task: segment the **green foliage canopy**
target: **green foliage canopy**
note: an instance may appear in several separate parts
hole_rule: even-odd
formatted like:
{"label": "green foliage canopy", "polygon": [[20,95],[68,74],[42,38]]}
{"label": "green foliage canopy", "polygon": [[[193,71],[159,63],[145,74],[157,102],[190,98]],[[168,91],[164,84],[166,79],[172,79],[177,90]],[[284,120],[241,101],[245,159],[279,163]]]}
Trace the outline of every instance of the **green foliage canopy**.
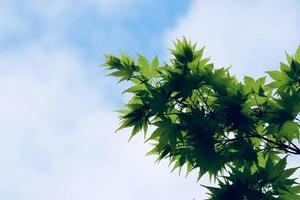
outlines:
{"label": "green foliage canopy", "polygon": [[[287,54],[287,63],[280,63],[280,70],[266,72],[273,81],[266,83],[266,77],[255,79],[245,75],[243,82],[239,82],[235,77],[230,75],[228,68],[215,68],[208,58],[203,57],[204,48],[198,50],[195,45],[183,38],[174,43],[175,47],[171,52],[173,56],[169,63],[160,64],[156,56],[151,63],[142,55],[138,55],[138,61],[123,53],[119,58],[113,55],[106,55],[105,67],[114,71],[108,75],[120,78],[119,82],[126,81],[132,81],[132,86],[125,90],[124,93],[131,93],[132,97],[125,106],[125,110],[120,110],[121,125],[117,130],[132,126],[131,138],[143,130],[147,141],[151,142],[155,147],[147,154],[158,154],[158,160],[169,158],[175,169],[180,169],[186,164],[187,173],[193,170],[198,170],[200,179],[206,172],[218,182],[218,187],[208,187],[210,199],[300,199],[300,185],[291,177],[297,168],[287,168],[287,156],[292,155],[300,155],[300,149],[297,145],[300,138],[299,128],[300,96],[300,46],[294,56]],[[155,127],[153,132],[147,134],[148,126]]]}

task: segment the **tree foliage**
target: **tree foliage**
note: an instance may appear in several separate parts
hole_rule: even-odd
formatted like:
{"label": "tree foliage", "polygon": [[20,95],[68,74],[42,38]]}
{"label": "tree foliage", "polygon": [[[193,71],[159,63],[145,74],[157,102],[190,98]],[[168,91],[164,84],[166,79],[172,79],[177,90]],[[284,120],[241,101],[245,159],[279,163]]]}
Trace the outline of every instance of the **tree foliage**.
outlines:
{"label": "tree foliage", "polygon": [[[218,182],[218,187],[207,187],[211,199],[300,199],[300,186],[292,176],[297,168],[287,168],[287,157],[291,155],[300,155],[300,149],[298,145],[300,137],[299,129],[300,95],[300,46],[294,56],[286,54],[287,63],[280,63],[280,69],[266,72],[272,80],[266,84],[266,77],[255,79],[245,75],[243,82],[238,81],[234,76],[230,75],[228,68],[216,68],[203,54],[204,48],[198,50],[196,46],[184,38],[174,43],[174,49],[170,51],[173,56],[169,63],[159,64],[157,56],[150,63],[143,55],[138,55],[138,61],[123,53],[119,58],[113,55],[106,55],[105,67],[114,72],[108,75],[120,78],[119,82],[126,81],[132,82],[132,86],[125,90],[124,93],[131,93],[132,97],[125,106],[125,110],[119,110],[121,124],[118,130],[128,127],[132,128],[131,138],[144,130],[147,143],[151,142],[155,147],[147,154],[158,154],[158,160],[169,158],[174,170],[186,166],[187,173],[193,170],[198,170],[200,179],[206,172]],[[147,133],[148,126],[154,127],[154,131]]]}

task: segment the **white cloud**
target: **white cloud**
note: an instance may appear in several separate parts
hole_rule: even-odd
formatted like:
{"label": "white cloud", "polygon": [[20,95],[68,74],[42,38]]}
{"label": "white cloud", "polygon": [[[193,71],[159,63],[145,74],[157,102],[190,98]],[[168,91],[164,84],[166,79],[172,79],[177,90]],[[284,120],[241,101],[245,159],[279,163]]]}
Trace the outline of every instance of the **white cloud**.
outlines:
{"label": "white cloud", "polygon": [[55,199],[59,200],[104,199],[113,200],[122,199],[126,200],[139,199],[144,200],[151,199],[166,199],[201,198],[204,192],[194,178],[186,179],[170,173],[166,162],[159,165],[153,165],[154,158],[144,157],[149,147],[144,144],[141,137],[128,144],[127,140],[129,135],[126,131],[119,135],[113,135],[114,131],[118,124],[116,115],[112,113],[109,102],[105,101],[105,90],[114,90],[115,82],[105,79],[99,74],[101,88],[93,86],[87,71],[87,61],[82,58],[79,52],[69,48],[65,48],[66,44],[61,40],[65,23],[79,12],[84,12],[83,7],[92,7],[98,9],[100,15],[109,18],[121,14],[122,17],[136,1],[132,0],[120,1],[116,0],[112,1],[103,0],[75,1],[68,0],[47,2],[31,0],[22,5],[12,1],[1,1],[0,16],[0,42],[4,41],[16,33],[32,37],[31,33],[41,21],[43,26],[34,39],[16,47],[9,46],[1,52],[0,59],[0,158],[1,162],[0,169],[0,199],[15,200]]}
{"label": "white cloud", "polygon": [[[204,193],[200,186],[196,184],[194,176],[188,179],[170,173],[166,162],[159,165],[153,165],[154,158],[144,156],[149,148],[140,137],[127,144],[128,135],[127,131],[114,135],[114,131],[117,125],[116,116],[104,101],[102,91],[92,86],[84,69],[85,64],[77,52],[71,49],[57,48],[51,48],[38,44],[29,44],[26,48],[6,52],[0,56],[0,90],[1,94],[0,103],[0,163],[0,199],[16,200],[55,199],[59,200],[104,199],[112,200],[123,199],[144,199],[142,200],[198,198]],[[112,81],[110,85],[116,85]]]}
{"label": "white cloud", "polygon": [[231,71],[239,77],[243,75],[264,76],[264,71],[279,68],[279,61],[285,60],[284,55],[284,50],[294,53],[295,49],[300,43],[300,15],[299,13],[300,5],[299,1],[295,0],[279,1],[281,0],[263,0],[245,1],[223,0],[218,1],[204,0],[194,0],[185,16],[178,20],[177,24],[170,30],[166,34],[166,39],[167,46],[171,46],[169,40],[185,36],[201,46],[206,46],[207,54],[212,56],[212,61],[219,67],[232,65]]}

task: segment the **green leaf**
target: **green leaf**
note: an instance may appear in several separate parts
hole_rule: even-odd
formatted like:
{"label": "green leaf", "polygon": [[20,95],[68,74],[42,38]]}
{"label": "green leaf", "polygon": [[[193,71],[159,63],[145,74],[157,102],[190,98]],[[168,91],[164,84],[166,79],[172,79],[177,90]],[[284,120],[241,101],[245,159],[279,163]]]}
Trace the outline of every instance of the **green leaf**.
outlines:
{"label": "green leaf", "polygon": [[130,137],[128,141],[130,141],[140,130],[141,132],[142,126],[142,125],[143,124],[139,123],[135,125],[133,129]]}
{"label": "green leaf", "polygon": [[260,86],[264,85],[265,83],[265,81],[266,77],[260,77],[262,78],[258,78],[256,81],[256,83]]}
{"label": "green leaf", "polygon": [[275,165],[273,170],[276,172],[277,172],[281,173],[285,168],[287,163],[286,158],[288,157],[286,157],[282,159]]}
{"label": "green leaf", "polygon": [[288,190],[291,192],[295,194],[299,194],[300,192],[300,185],[298,185],[296,186],[292,187]]}
{"label": "green leaf", "polygon": [[286,57],[286,58],[289,64],[291,64],[291,63],[293,59],[293,57],[286,52],[285,51]]}
{"label": "green leaf", "polygon": [[150,65],[147,59],[143,56],[139,54],[138,53],[138,58],[139,62],[140,70],[143,76],[148,79],[155,77],[159,75],[158,71],[159,63],[158,58],[159,57],[155,56]]}
{"label": "green leaf", "polygon": [[160,151],[156,145],[155,147],[148,152],[147,151],[146,156],[158,154]]}
{"label": "green leaf", "polygon": [[288,72],[290,67],[288,67],[290,66],[286,64],[281,62],[280,65],[280,67],[281,71]]}
{"label": "green leaf", "polygon": [[271,77],[272,79],[277,80],[285,80],[286,78],[283,73],[282,73],[279,71],[267,71],[267,72]]}
{"label": "green leaf", "polygon": [[281,127],[279,132],[281,136],[285,136],[289,141],[293,141],[291,140],[299,138],[299,126],[296,122],[290,121],[286,121],[286,123],[285,121]]}
{"label": "green leaf", "polygon": [[132,58],[128,55],[124,53],[122,53],[121,56],[120,60],[122,64],[126,66],[130,66],[134,64],[134,62],[133,58]]}
{"label": "green leaf", "polygon": [[271,174],[273,171],[274,166],[274,162],[272,160],[271,156],[268,156],[266,163],[266,164],[265,168],[268,174]]}
{"label": "green leaf", "polygon": [[[288,178],[295,173],[296,170],[300,168],[298,167],[294,167],[296,168],[290,168],[283,171],[281,175],[282,178]],[[299,191],[300,193],[300,190]]]}
{"label": "green leaf", "polygon": [[254,86],[255,85],[255,81],[252,77],[246,76],[244,78],[244,83],[250,86]]}
{"label": "green leaf", "polygon": [[136,93],[138,91],[145,90],[146,89],[144,85],[135,85],[123,91],[122,94],[127,93]]}
{"label": "green leaf", "polygon": [[153,68],[158,68],[159,64],[159,61],[157,56],[156,55],[152,61],[151,66]]}
{"label": "green leaf", "polygon": [[163,127],[158,127],[145,142],[148,142],[149,140],[153,140],[158,138],[164,134],[166,133],[166,129]]}
{"label": "green leaf", "polygon": [[295,58],[298,63],[300,63],[300,45],[299,45],[296,51]]}
{"label": "green leaf", "polygon": [[143,56],[139,54],[138,55],[138,63],[141,69],[142,70],[140,70],[143,75],[147,78],[150,78],[151,76],[151,69],[150,69],[151,67],[147,59]]}

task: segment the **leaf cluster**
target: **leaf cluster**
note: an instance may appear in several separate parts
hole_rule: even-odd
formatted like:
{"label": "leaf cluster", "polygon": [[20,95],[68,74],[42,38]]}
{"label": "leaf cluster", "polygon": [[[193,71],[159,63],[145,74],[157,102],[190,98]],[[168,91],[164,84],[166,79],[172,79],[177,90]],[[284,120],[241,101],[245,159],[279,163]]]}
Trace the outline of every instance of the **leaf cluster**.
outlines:
{"label": "leaf cluster", "polygon": [[[160,64],[156,56],[151,63],[142,55],[138,55],[138,61],[123,53],[119,58],[113,55],[106,55],[106,61],[104,66],[113,71],[110,76],[118,77],[120,82],[125,81],[132,81],[132,86],[125,90],[124,93],[132,93],[132,98],[124,105],[125,109],[119,111],[121,124],[118,130],[129,127],[133,128],[130,139],[143,130],[147,141],[153,143],[153,148],[148,154],[158,154],[158,161],[167,158],[173,166],[173,170],[185,166],[188,173],[193,170],[198,170],[199,178],[206,173],[217,180],[220,188],[208,188],[211,193],[211,199],[298,199],[299,187],[294,179],[289,178],[296,169],[286,169],[286,159],[280,155],[300,155],[300,149],[296,144],[300,138],[299,128],[300,96],[300,46],[294,56],[286,54],[288,62],[282,63],[279,70],[266,72],[272,79],[271,83],[266,83],[266,77],[254,79],[246,75],[242,83],[229,73],[229,68],[215,68],[210,59],[203,56],[204,48],[198,50],[197,46],[184,38],[174,43],[175,48],[170,52],[173,56],[169,63]],[[147,133],[149,125],[154,127],[154,131]]]}

